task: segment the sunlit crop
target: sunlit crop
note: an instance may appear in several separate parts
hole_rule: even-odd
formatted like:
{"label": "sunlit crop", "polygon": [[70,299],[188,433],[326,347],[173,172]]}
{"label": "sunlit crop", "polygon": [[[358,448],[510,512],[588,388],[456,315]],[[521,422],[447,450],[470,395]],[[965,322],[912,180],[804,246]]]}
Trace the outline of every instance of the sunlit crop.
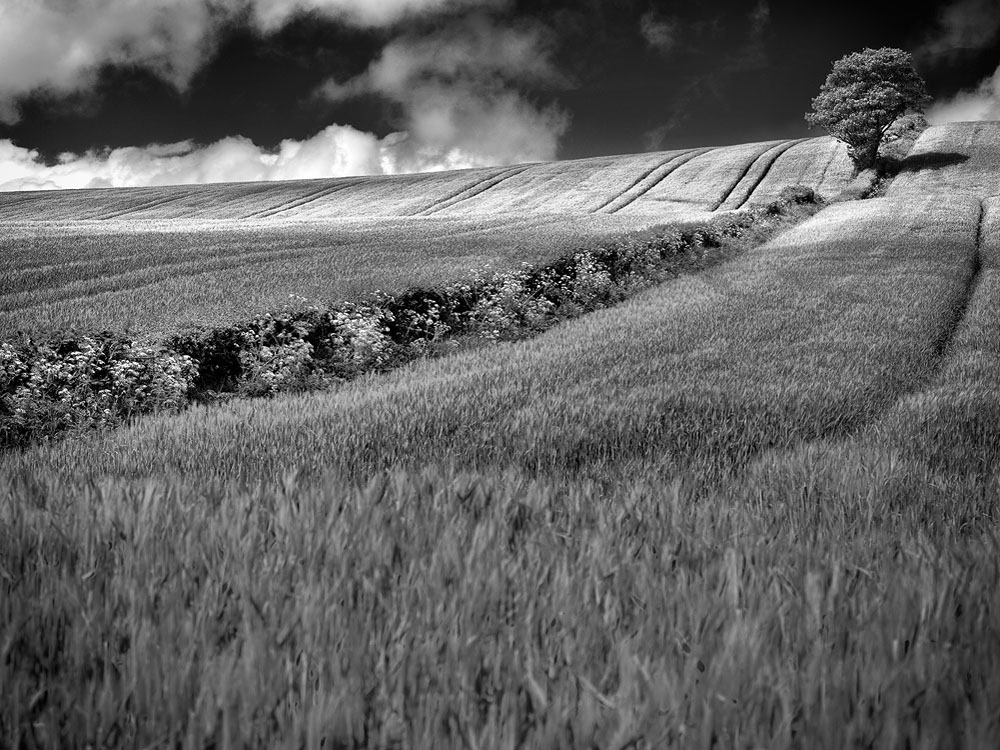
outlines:
{"label": "sunlit crop", "polygon": [[[604,160],[599,168],[624,181],[609,192],[553,165],[484,171],[473,182],[458,182],[427,218],[343,223],[342,267],[365,282],[337,282],[348,304],[378,277],[384,309],[306,307],[303,314],[228,306],[249,314],[191,350],[234,355],[243,393],[263,394],[143,417],[122,429],[87,432],[0,455],[0,747],[576,749],[995,748],[1000,734],[1000,387],[1000,202],[993,182],[1000,145],[995,126],[967,123],[929,129],[886,197],[770,211],[730,235],[692,224],[615,246],[607,233],[647,226],[642,204],[672,211],[733,208],[801,181],[834,198],[852,178],[828,140],[787,141]],[[73,277],[75,225],[17,235],[7,273],[35,274],[19,294],[53,294]],[[363,375],[320,392],[290,393],[325,347]],[[140,375],[123,362],[98,371],[123,394],[154,381],[169,395],[169,372]],[[555,201],[597,212],[570,218],[531,213],[518,198],[546,192]],[[22,352],[0,346],[0,383],[31,380]],[[377,373],[389,339],[414,345],[420,356],[389,372]],[[99,360],[94,346],[49,369],[56,394],[65,372]],[[324,278],[320,262],[288,259],[288,276]],[[681,248],[700,250],[682,274],[661,263]],[[305,203],[293,191],[283,197],[290,210],[317,210],[335,191]],[[475,213],[492,199],[522,214],[485,219]],[[156,225],[183,264],[187,257],[174,227]],[[405,183],[396,205],[415,199],[430,182]],[[48,270],[36,240],[63,254]],[[386,185],[376,180],[358,194],[375,198]],[[216,279],[223,289],[241,288],[226,271]],[[83,249],[79,267],[105,262]],[[290,228],[260,237],[297,237]]]}

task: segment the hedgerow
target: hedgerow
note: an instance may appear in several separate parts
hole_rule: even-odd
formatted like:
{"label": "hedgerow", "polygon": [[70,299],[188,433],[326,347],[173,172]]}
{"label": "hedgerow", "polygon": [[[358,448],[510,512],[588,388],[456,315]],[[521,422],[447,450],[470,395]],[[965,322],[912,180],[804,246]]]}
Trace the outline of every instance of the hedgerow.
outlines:
{"label": "hedgerow", "polygon": [[370,372],[384,371],[414,359],[447,351],[463,338],[480,341],[507,340],[531,336],[564,320],[617,302],[682,270],[693,270],[713,261],[713,251],[803,204],[822,203],[811,189],[798,186],[784,190],[777,201],[714,219],[705,225],[689,228],[663,227],[618,238],[595,248],[578,250],[544,265],[525,264],[513,271],[473,273],[472,278],[447,284],[438,289],[410,289],[396,295],[376,291],[365,303],[315,303],[296,296],[282,308],[230,326],[191,330],[156,345],[143,344],[116,333],[58,337],[40,342],[27,337],[0,345],[0,447],[15,447],[70,431],[119,425],[139,415],[232,396],[269,396],[280,392],[322,388]]}
{"label": "hedgerow", "polygon": [[29,339],[0,345],[0,445],[15,445],[72,429],[114,426],[130,418],[149,412],[180,408],[188,402],[198,367],[190,357],[164,348],[144,345],[118,334],[102,333],[91,336],[35,342]]}

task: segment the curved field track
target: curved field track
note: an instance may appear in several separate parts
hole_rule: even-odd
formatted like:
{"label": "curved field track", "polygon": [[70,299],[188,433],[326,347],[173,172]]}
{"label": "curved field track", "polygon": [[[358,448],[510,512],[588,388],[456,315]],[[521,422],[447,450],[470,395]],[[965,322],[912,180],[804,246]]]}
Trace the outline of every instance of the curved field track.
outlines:
{"label": "curved field track", "polygon": [[[743,203],[750,201],[764,203],[776,199],[783,188],[799,184],[808,185],[827,198],[835,197],[853,179],[853,165],[843,145],[831,137],[789,142],[775,147],[770,154],[765,154],[747,175],[748,184],[741,185],[733,194],[732,199],[725,202],[719,207],[723,210],[737,208]],[[779,155],[772,162],[767,157],[775,152]]]}
{"label": "curved field track", "polygon": [[377,289],[389,291],[466,276],[481,268],[500,268],[523,262],[537,262],[606,237],[659,224],[707,220],[713,213],[773,199],[789,184],[806,184],[831,197],[845,187],[851,176],[845,151],[827,137],[423,174],[296,181],[45,192],[0,193],[0,336],[20,330],[39,335],[65,328],[127,329],[150,336],[193,324],[215,325],[281,305],[291,294],[320,299],[352,299]]}
{"label": "curved field track", "polygon": [[803,141],[774,141],[713,148],[582,159],[516,166],[391,176],[359,177],[267,183],[248,183],[12,193],[0,193],[0,221],[205,221],[296,219],[314,221],[428,215],[459,217],[496,215],[624,213],[653,217],[671,217],[679,211],[694,214],[737,207],[748,201],[770,200],[788,184],[804,184],[831,195],[846,185],[850,175],[845,173],[846,156],[831,138],[816,138]]}

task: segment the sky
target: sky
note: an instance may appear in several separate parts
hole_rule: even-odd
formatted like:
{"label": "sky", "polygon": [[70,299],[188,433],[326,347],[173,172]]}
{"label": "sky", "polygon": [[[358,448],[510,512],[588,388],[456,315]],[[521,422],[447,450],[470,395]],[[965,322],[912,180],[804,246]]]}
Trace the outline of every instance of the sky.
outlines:
{"label": "sky", "polygon": [[807,129],[803,116],[836,58],[867,47],[898,46],[910,52],[935,101],[926,113],[932,122],[1000,118],[1000,0],[840,0],[832,4],[791,0],[258,0],[0,0],[0,190],[100,187],[310,178],[452,169],[821,135]]}

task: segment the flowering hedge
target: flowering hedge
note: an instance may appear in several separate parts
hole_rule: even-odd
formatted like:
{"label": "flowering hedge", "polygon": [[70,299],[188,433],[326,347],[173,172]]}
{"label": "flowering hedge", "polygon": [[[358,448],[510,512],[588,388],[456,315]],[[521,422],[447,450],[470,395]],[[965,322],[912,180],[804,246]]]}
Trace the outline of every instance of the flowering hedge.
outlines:
{"label": "flowering hedge", "polygon": [[200,371],[193,384],[197,394],[234,393],[242,395],[271,395],[280,391],[303,389],[325,382],[348,379],[362,372],[379,369],[388,362],[394,347],[384,320],[384,312],[378,306],[343,303],[329,307],[308,303],[304,298],[295,297],[283,309],[261,315],[243,324],[174,336],[168,342],[169,348],[198,362]]}
{"label": "flowering hedge", "polygon": [[133,416],[159,410],[178,409],[187,403],[197,370],[195,362],[189,357],[157,347],[146,346],[114,334],[100,334],[93,336],[37,342],[30,339],[0,344],[0,445],[20,444],[42,435],[51,435],[70,429],[114,426]]}
{"label": "flowering hedge", "polygon": [[580,250],[540,266],[525,264],[513,272],[477,273],[472,278],[436,289],[411,289],[396,295],[376,292],[365,303],[314,304],[296,296],[286,307],[235,325],[178,334],[161,345],[149,346],[109,333],[39,342],[30,339],[0,344],[0,447],[16,446],[71,430],[114,426],[147,412],[179,409],[194,399],[213,399],[225,394],[256,396],[321,387],[368,372],[384,370],[435,351],[435,346],[464,336],[484,340],[513,339],[532,335],[565,319],[618,302],[638,290],[705,261],[712,249],[740,236],[766,218],[785,213],[791,205],[820,202],[811,189],[797,187],[784,190],[778,201],[722,217],[691,229],[662,228],[612,241],[593,249]]}

